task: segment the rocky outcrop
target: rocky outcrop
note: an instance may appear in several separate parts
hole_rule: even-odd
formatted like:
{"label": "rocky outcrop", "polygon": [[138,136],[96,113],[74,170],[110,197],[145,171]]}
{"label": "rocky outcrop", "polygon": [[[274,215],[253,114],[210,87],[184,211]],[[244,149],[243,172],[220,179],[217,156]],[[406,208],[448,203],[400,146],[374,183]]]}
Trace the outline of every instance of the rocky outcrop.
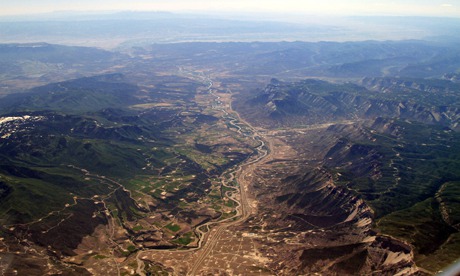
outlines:
{"label": "rocky outcrop", "polygon": [[[261,251],[271,257],[270,269],[281,272],[281,275],[308,274],[319,273],[323,275],[366,275],[378,270],[383,275],[394,275],[398,273],[413,274],[418,270],[413,261],[412,246],[392,238],[378,235],[372,230],[373,212],[365,202],[356,194],[345,188],[336,186],[331,175],[324,169],[317,168],[305,173],[286,177],[280,180],[272,191],[272,196],[268,197],[263,193],[259,194],[258,200],[263,219],[264,230],[271,232],[268,246]],[[266,240],[260,243],[267,245]],[[276,205],[276,212],[272,207]]]}

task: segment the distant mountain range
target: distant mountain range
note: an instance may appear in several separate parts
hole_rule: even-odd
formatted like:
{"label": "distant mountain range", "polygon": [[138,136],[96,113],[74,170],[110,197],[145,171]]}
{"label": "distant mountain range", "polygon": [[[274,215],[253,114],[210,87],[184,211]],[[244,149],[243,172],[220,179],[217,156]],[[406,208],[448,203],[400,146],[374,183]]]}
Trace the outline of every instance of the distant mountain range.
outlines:
{"label": "distant mountain range", "polygon": [[272,17],[266,14],[195,14],[191,13],[187,14],[160,12],[102,12],[96,13],[73,12],[69,11],[23,16],[10,16],[0,17],[0,43],[11,42],[29,42],[46,41],[52,43],[72,45],[87,45],[108,48],[137,46],[155,43],[169,43],[207,41],[222,42],[234,41],[247,42],[259,41],[263,42],[278,41],[349,41],[382,40],[427,39],[434,41],[445,41],[458,42],[459,18],[409,17],[390,16],[386,17],[320,17],[314,16],[310,18],[290,16],[282,17]]}

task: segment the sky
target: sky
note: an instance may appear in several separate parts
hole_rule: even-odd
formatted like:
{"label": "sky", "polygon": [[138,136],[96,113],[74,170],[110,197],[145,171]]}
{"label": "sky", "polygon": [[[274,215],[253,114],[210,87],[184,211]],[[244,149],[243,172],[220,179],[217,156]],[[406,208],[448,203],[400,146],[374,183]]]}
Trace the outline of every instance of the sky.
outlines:
{"label": "sky", "polygon": [[122,10],[141,11],[203,12],[216,13],[228,12],[232,13],[239,12],[277,13],[290,14],[341,15],[383,15],[416,16],[460,17],[460,0],[400,0],[396,1],[388,0],[308,0],[204,0],[134,0],[130,1],[110,0],[0,0],[0,15],[14,15],[44,13],[58,11],[118,11]]}

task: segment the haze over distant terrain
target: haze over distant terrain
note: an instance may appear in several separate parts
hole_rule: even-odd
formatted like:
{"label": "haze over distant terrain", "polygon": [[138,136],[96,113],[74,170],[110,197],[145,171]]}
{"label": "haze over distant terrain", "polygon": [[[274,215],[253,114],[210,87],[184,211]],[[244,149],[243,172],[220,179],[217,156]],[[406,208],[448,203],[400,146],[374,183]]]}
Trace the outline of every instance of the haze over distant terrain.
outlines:
{"label": "haze over distant terrain", "polygon": [[95,46],[105,48],[113,48],[120,45],[129,46],[142,44],[201,41],[351,41],[376,40],[431,39],[456,36],[460,31],[460,9],[457,3],[446,1],[366,1],[362,0],[346,1],[328,1],[322,4],[315,1],[262,1],[258,0],[244,1],[136,1],[128,3],[110,0],[100,1],[79,1],[75,3],[52,0],[38,2],[23,0],[19,1],[2,1],[0,13],[0,43],[44,41],[61,44]]}
{"label": "haze over distant terrain", "polygon": [[102,0],[98,1],[84,0],[73,2],[54,0],[45,0],[38,2],[31,0],[8,1],[2,0],[1,4],[2,8],[0,15],[28,14],[50,12],[58,10],[94,11],[121,10],[147,11],[152,10],[215,12],[255,12],[298,13],[332,15],[389,15],[412,16],[441,16],[460,17],[460,8],[458,2],[450,0],[426,0],[422,1],[410,0],[401,1],[363,0],[354,0],[346,1],[334,0],[323,2],[308,0],[304,1],[294,0],[277,1],[273,0],[237,0],[233,1],[217,0],[210,0],[188,1],[184,0],[158,1],[139,0],[127,2],[122,2],[114,0]]}
{"label": "haze over distant terrain", "polygon": [[225,16],[156,12],[81,13],[67,12],[69,13],[56,13],[23,17],[0,17],[0,43],[21,42],[33,42],[44,41],[52,43],[71,45],[94,46],[105,48],[114,48],[118,46],[124,46],[145,45],[153,43],[163,43],[209,41],[221,42],[230,41],[348,41],[381,40],[422,39],[450,41],[457,40],[460,32],[460,19],[454,18],[398,17],[364,17],[360,16],[350,17],[293,16],[288,19],[284,17],[264,17],[259,14],[229,15]]}

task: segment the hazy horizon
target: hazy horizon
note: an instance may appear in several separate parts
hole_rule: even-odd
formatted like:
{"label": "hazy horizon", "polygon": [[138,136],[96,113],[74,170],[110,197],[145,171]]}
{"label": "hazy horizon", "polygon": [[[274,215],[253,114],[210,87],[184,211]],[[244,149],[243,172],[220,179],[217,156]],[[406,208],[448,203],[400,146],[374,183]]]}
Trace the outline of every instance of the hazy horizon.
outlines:
{"label": "hazy horizon", "polygon": [[436,0],[429,0],[417,1],[413,0],[399,1],[373,1],[359,0],[345,1],[334,0],[321,3],[309,0],[305,1],[287,0],[283,1],[241,0],[232,1],[212,0],[187,1],[183,0],[163,1],[150,1],[140,0],[127,3],[111,0],[92,1],[88,0],[81,0],[77,2],[66,2],[55,0],[34,1],[30,0],[9,1],[0,0],[0,16],[11,16],[49,13],[66,11],[79,12],[106,12],[129,11],[152,11],[205,13],[209,14],[218,13],[261,13],[282,15],[293,14],[297,15],[350,16],[422,16],[445,17],[460,17],[460,5],[454,1]]}
{"label": "hazy horizon", "polygon": [[403,1],[387,3],[376,1],[352,0],[345,4],[336,0],[313,5],[312,1],[300,1],[286,0],[282,5],[277,1],[239,1],[234,2],[201,0],[192,4],[182,0],[165,1],[136,1],[129,4],[108,0],[99,1],[95,3],[85,0],[72,3],[62,3],[55,0],[46,0],[38,3],[28,0],[9,2],[0,0],[0,43],[22,43],[42,41],[56,44],[93,46],[111,49],[116,47],[160,43],[189,42],[206,41],[206,42],[299,41],[315,42],[324,41],[402,40],[415,39],[441,41],[459,41],[460,13],[456,6],[447,1],[436,0],[426,1],[404,1],[404,5],[396,3]]}

